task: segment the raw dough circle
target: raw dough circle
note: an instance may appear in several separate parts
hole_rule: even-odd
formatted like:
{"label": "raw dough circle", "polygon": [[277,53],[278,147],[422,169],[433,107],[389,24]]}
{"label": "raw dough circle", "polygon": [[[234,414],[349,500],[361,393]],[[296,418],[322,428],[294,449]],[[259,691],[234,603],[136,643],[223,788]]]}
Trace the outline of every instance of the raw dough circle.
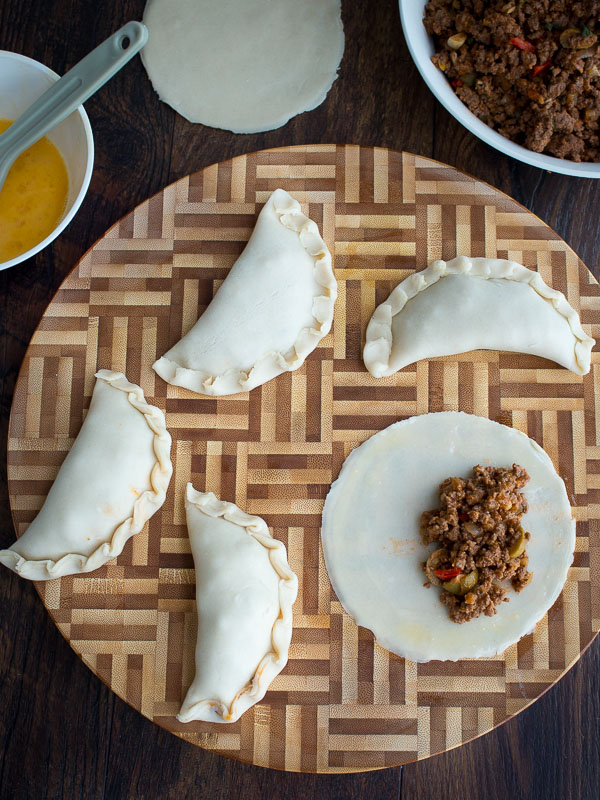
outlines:
{"label": "raw dough circle", "polygon": [[[323,513],[322,540],[327,571],[339,600],[358,624],[371,629],[380,645],[397,654],[416,661],[443,660],[495,656],[530,632],[559,596],[572,560],[575,541],[575,526],[566,490],[548,455],[526,434],[484,418],[458,412],[424,414],[398,422],[370,438],[350,454],[326,499]],[[509,591],[510,602],[501,604],[495,617],[480,617],[463,624],[452,623],[435,587],[426,588],[422,565],[430,549],[422,544],[419,528],[420,513],[438,506],[438,485],[449,476],[469,477],[475,464],[511,467],[514,462],[526,468],[530,478],[524,492],[530,504],[523,526],[532,533],[527,549],[533,580],[519,594]]]}
{"label": "raw dough circle", "polygon": [[144,22],[149,30],[149,41],[140,54],[152,83],[160,98],[189,120],[239,133],[251,133],[279,128],[295,115],[321,105],[335,79],[344,49],[344,37],[339,0],[213,0],[148,0],[144,14]]}

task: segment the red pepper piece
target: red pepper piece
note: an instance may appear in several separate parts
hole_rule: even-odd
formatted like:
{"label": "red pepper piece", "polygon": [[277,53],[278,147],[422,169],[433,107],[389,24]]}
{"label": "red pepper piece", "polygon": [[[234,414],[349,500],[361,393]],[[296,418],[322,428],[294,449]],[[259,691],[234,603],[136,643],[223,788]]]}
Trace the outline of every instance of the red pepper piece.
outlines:
{"label": "red pepper piece", "polygon": [[513,37],[508,41],[512,44],[518,48],[526,52],[535,53],[536,49],[534,45],[527,41],[519,37]]}
{"label": "red pepper piece", "polygon": [[457,78],[451,81],[452,86],[456,87],[457,88],[462,86],[463,84],[462,80]]}
{"label": "red pepper piece", "polygon": [[453,568],[439,569],[434,570],[434,573],[440,580],[445,581],[457,577],[462,574],[462,570],[452,567]]}
{"label": "red pepper piece", "polygon": [[537,65],[532,69],[531,73],[532,77],[536,77],[544,71],[551,65],[552,61],[553,60],[549,59],[542,64]]}

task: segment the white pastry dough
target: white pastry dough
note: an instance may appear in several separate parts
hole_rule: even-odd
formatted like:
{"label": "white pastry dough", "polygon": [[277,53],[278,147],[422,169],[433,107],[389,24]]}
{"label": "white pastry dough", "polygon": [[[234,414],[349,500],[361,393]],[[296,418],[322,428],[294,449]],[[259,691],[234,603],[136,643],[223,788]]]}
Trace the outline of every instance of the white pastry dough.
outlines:
{"label": "white pastry dough", "polygon": [[186,494],[186,515],[196,574],[196,595],[198,615],[198,630],[195,654],[196,676],[188,691],[177,718],[182,722],[197,720],[213,722],[234,722],[250,707],[263,698],[271,682],[286,664],[292,632],[292,607],[297,595],[297,578],[288,565],[284,544],[272,537],[264,521],[259,517],[248,515],[233,504],[219,501],[212,492],[200,494],[188,483]]}
{"label": "white pastry dough", "polygon": [[339,0],[184,0],[148,0],[143,19],[149,30],[149,39],[140,56],[154,87],[160,98],[189,120],[239,133],[252,133],[280,127],[296,114],[312,109],[321,104],[335,79],[344,49],[344,37]]}
{"label": "white pastry dough", "polygon": [[[350,454],[326,499],[323,514],[322,541],[327,570],[339,600],[358,624],[371,629],[382,646],[397,654],[416,661],[443,660],[494,656],[530,632],[557,599],[572,561],[575,541],[575,525],[565,487],[546,452],[523,433],[487,419],[457,412],[442,412],[413,417],[393,425],[370,438]],[[531,478],[523,491],[530,505],[522,526],[532,534],[527,546],[532,582],[519,593],[509,592],[509,602],[500,604],[496,616],[482,616],[462,624],[452,622],[435,586],[426,589],[423,565],[431,549],[422,544],[420,533],[420,513],[438,506],[438,485],[449,476],[469,477],[475,464],[511,467],[514,462],[525,468]]]}
{"label": "white pastry dough", "polygon": [[377,307],[368,325],[363,356],[366,367],[374,377],[388,376],[419,359],[456,354],[476,349],[486,349],[528,353],[552,360],[580,375],[589,372],[593,339],[583,331],[578,315],[562,294],[548,286],[537,273],[513,261],[496,259],[459,257],[447,262],[435,261],[426,269],[411,276],[399,284],[384,303]]}
{"label": "white pastry dough", "polygon": [[146,403],[141,387],[128,382],[122,373],[100,369],[88,412],[78,436],[66,457],[39,513],[21,537],[8,550],[0,550],[0,561],[23,577],[35,580],[44,580],[93,571],[121,553],[127,540],[142,529],[145,523],[163,504],[172,472],[170,456],[171,437],[167,431],[163,411]]}
{"label": "white pastry dough", "polygon": [[166,382],[206,395],[225,395],[249,390],[284,372],[297,369],[330,330],[337,291],[329,250],[320,235],[316,224],[303,214],[299,203],[284,190],[278,189],[272,194],[260,213],[250,240],[206,310],[188,333],[152,366]]}

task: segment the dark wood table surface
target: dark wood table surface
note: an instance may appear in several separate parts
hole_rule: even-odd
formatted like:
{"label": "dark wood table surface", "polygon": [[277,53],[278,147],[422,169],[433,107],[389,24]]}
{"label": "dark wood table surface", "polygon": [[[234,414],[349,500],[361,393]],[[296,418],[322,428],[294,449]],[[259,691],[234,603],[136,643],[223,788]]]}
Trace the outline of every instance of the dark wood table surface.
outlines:
{"label": "dark wood table surface", "polygon": [[[0,798],[203,798],[219,800],[239,795],[245,798],[446,798],[476,800],[503,798],[577,799],[600,798],[600,642],[595,640],[572,670],[534,705],[494,731],[453,751],[408,766],[367,773],[327,776],[282,773],[246,765],[194,747],[148,721],[113,694],[76,656],[50,619],[32,584],[1,568],[0,581]],[[190,124],[157,99],[138,57],[86,104],[95,137],[96,157],[91,187],[76,218],[56,242],[34,258],[0,274],[0,547],[9,545],[14,537],[7,492],[5,452],[12,394],[26,347],[48,302],[79,258],[114,222],[168,183],[215,162],[268,147],[312,143],[349,143],[394,148],[428,156],[457,167],[507,192],[547,222],[572,246],[598,278],[600,274],[600,182],[554,175],[523,165],[487,147],[456,122],[433,98],[409,58],[395,0],[344,0],[346,47],[340,73],[324,104],[273,132],[243,136]],[[141,19],[145,0],[0,0],[0,47],[38,59],[61,74],[128,19]]]}

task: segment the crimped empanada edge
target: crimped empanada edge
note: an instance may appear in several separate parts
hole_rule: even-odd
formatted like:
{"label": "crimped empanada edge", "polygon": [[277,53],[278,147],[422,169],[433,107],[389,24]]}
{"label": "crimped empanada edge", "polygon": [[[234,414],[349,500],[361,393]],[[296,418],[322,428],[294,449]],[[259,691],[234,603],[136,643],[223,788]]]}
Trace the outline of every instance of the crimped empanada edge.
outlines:
{"label": "crimped empanada edge", "polygon": [[279,599],[280,611],[273,625],[271,636],[272,650],[265,654],[248,684],[242,687],[229,706],[217,698],[206,698],[188,705],[184,701],[177,718],[181,722],[212,719],[215,712],[221,717],[223,722],[234,722],[249,708],[263,698],[272,681],[287,663],[293,627],[293,605],[297,597],[298,581],[296,574],[290,569],[284,544],[272,536],[264,520],[260,517],[247,514],[233,503],[221,501],[211,492],[199,493],[189,482],[186,488],[186,504],[190,504],[208,516],[223,519],[241,527],[260,544],[269,550],[269,560],[279,579]]}
{"label": "crimped empanada edge", "polygon": [[334,307],[337,296],[337,282],[333,271],[331,254],[318,229],[317,224],[303,213],[299,203],[285,190],[275,189],[267,203],[273,198],[273,209],[280,223],[297,234],[301,244],[314,261],[313,273],[315,281],[323,291],[313,297],[313,326],[301,329],[294,344],[287,353],[272,351],[265,354],[253,365],[246,370],[234,368],[217,375],[183,366],[167,357],[168,352],[153,364],[153,368],[158,375],[169,384],[183,387],[203,395],[218,396],[248,391],[282,373],[298,369],[324,336],[330,331],[333,320]]}
{"label": "crimped empanada edge", "polygon": [[67,575],[91,572],[120,554],[129,538],[139,532],[158,509],[163,505],[173,469],[170,457],[171,437],[167,430],[164,414],[160,409],[147,403],[141,387],[128,381],[123,373],[102,369],[95,376],[117,390],[125,392],[131,405],[142,414],[153,433],[153,445],[156,461],[150,476],[151,490],[142,493],[134,503],[132,514],[115,529],[109,542],[104,542],[89,556],[72,553],[67,554],[56,561],[50,559],[40,560],[27,559],[11,548],[0,551],[0,562],[22,577],[32,580],[49,580]]}
{"label": "crimped empanada edge", "polygon": [[448,261],[436,260],[425,269],[415,273],[399,283],[392,291],[387,299],[376,308],[367,326],[363,360],[369,372],[375,377],[382,377],[388,374],[393,341],[392,326],[393,317],[402,310],[407,302],[447,275],[470,275],[482,278],[507,280],[527,284],[556,310],[567,322],[574,338],[574,361],[578,368],[577,374],[583,375],[590,371],[591,351],[595,341],[584,332],[578,313],[562,293],[546,284],[539,273],[511,260],[482,257],[472,258],[461,256]]}

